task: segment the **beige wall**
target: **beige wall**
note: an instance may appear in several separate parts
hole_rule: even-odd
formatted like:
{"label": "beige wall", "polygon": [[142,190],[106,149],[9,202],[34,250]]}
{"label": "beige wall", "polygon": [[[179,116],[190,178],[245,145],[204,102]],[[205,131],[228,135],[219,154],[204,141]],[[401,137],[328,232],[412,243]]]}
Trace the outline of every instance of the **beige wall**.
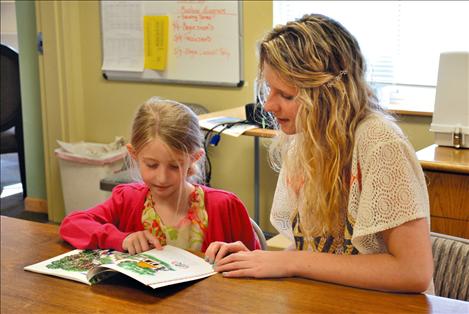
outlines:
{"label": "beige wall", "polygon": [[[110,142],[118,135],[124,135],[128,140],[129,128],[136,107],[146,99],[155,95],[186,102],[202,104],[212,111],[241,106],[253,100],[253,81],[256,75],[257,58],[256,53],[256,43],[272,26],[272,1],[243,1],[244,53],[244,73],[245,85],[241,88],[208,87],[145,83],[106,81],[101,76],[101,46],[99,1],[79,2],[71,1],[50,3],[37,2],[39,19],[38,28],[45,32],[45,51],[42,69],[44,83],[43,90],[43,107],[46,114],[44,126],[50,131],[45,142],[48,159],[48,199],[53,220],[59,221],[63,215],[62,199],[57,194],[61,189],[53,152],[55,138],[70,141],[82,140],[100,142]],[[253,217],[253,139],[249,137],[232,138],[224,135],[220,144],[209,152],[213,166],[212,186],[235,192],[245,203]],[[261,152],[261,226],[265,229],[273,231],[269,226],[268,215],[277,177],[269,168],[266,161],[265,148]],[[416,147],[421,148],[432,142],[427,135],[429,119],[424,118],[417,120],[411,119],[403,123]],[[52,50],[57,64],[47,60],[48,50]],[[53,33],[54,43],[47,39],[49,33]],[[50,90],[53,86],[61,92]],[[47,119],[47,111],[51,118]],[[49,199],[55,197],[55,202]],[[262,139],[261,144],[267,143]]]}
{"label": "beige wall", "polygon": [[432,117],[414,116],[398,116],[397,121],[399,125],[407,136],[414,147],[415,150],[417,151],[426,147],[434,143],[434,134],[429,131],[430,125],[432,121]]}

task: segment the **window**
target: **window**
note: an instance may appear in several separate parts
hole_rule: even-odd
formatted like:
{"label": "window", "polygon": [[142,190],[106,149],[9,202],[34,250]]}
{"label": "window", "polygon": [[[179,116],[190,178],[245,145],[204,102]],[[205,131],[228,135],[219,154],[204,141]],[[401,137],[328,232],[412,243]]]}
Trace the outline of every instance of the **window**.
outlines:
{"label": "window", "polygon": [[17,51],[18,51],[17,27],[16,22],[16,12],[15,1],[8,1],[2,0],[0,3],[0,10],[1,14],[0,23],[0,40],[2,44],[9,46]]}
{"label": "window", "polygon": [[306,13],[318,13],[326,15],[340,22],[356,37],[367,60],[367,77],[384,106],[409,111],[420,111],[433,112],[434,99],[440,53],[446,51],[469,51],[469,2],[460,1],[273,1],[273,24],[282,24],[300,17]]}

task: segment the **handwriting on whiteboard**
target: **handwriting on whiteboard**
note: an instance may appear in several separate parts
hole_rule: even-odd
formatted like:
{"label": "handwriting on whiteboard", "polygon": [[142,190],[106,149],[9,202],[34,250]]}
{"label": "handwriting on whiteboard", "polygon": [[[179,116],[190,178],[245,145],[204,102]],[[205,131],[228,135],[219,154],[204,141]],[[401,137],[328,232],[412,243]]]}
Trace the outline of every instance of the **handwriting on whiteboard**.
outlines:
{"label": "handwriting on whiteboard", "polygon": [[178,5],[177,10],[172,22],[173,51],[173,55],[177,57],[209,57],[220,56],[229,59],[231,55],[230,50],[226,47],[223,42],[216,40],[223,31],[219,20],[230,18],[237,18],[237,12],[230,12],[225,8],[218,7],[217,2],[207,1],[178,1]]}

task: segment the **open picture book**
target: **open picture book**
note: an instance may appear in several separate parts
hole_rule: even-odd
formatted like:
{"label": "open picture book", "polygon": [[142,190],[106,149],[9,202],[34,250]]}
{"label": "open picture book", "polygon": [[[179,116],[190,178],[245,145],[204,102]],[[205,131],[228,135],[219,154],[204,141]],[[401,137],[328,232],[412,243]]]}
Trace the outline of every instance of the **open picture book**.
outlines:
{"label": "open picture book", "polygon": [[179,248],[168,245],[161,250],[154,249],[134,255],[111,250],[74,250],[69,252],[35,264],[24,267],[24,270],[55,276],[84,283],[89,285],[97,283],[115,274],[120,273],[125,275],[155,289],[160,287],[204,278],[215,274],[211,265],[198,256]]}

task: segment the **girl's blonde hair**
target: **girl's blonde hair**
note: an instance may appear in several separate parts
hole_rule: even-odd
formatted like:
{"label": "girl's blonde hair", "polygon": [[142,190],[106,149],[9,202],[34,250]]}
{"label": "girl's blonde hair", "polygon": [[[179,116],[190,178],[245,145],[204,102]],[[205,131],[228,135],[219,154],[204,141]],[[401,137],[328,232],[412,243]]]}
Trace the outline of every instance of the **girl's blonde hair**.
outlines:
{"label": "girl's blonde hair", "polygon": [[[197,116],[190,108],[183,104],[170,100],[165,100],[158,97],[152,97],[140,106],[134,118],[132,126],[130,142],[134,149],[137,155],[145,145],[156,138],[157,138],[167,145],[170,150],[191,155],[199,151],[203,148],[203,137],[199,125]],[[202,156],[198,161],[191,166],[188,177],[193,181],[204,183],[203,173],[204,157]]]}
{"label": "girl's blonde hair", "polygon": [[296,135],[288,136],[282,133],[270,148],[270,159],[274,168],[286,167],[286,171],[289,181],[298,194],[301,190],[301,202],[299,208],[301,230],[309,237],[335,233],[339,224],[339,218],[347,206],[351,164],[354,142],[354,134],[359,123],[372,112],[382,112],[376,98],[365,80],[365,62],[357,41],[341,24],[323,15],[312,14],[276,27],[260,42],[259,81],[263,80],[262,76],[264,64],[271,66],[287,84],[297,87],[299,91],[295,99],[299,106],[296,122]]}

